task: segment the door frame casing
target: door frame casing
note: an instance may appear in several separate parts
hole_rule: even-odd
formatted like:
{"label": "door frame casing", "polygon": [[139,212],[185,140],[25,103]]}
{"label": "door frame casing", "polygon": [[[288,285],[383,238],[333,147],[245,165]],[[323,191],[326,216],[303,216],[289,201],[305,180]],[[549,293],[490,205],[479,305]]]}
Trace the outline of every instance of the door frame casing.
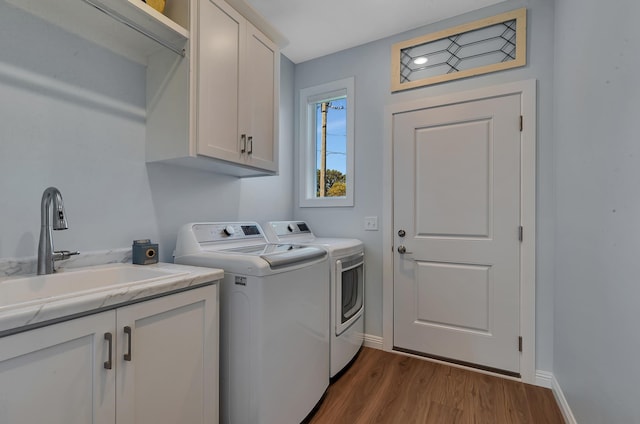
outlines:
{"label": "door frame casing", "polygon": [[520,367],[521,381],[534,385],[536,381],[535,358],[535,293],[536,199],[536,130],[537,126],[536,107],[536,79],[531,79],[448,94],[440,96],[390,104],[385,106],[384,117],[383,176],[383,214],[382,218],[383,240],[383,350],[393,351],[394,282],[393,265],[394,258],[393,241],[393,207],[394,203],[393,182],[393,115],[421,109],[445,106],[472,101],[515,94],[521,94],[521,110],[524,121],[521,133],[520,182],[521,186],[520,203],[520,220],[524,235],[520,247],[520,334],[523,340],[520,358]]}

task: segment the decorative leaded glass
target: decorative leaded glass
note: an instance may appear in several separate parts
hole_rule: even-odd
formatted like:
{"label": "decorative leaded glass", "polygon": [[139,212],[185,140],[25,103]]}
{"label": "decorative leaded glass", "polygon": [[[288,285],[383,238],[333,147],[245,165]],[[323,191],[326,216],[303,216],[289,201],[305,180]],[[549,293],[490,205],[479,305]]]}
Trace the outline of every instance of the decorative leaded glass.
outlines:
{"label": "decorative leaded glass", "polygon": [[418,38],[394,45],[393,52],[393,76],[392,87],[393,91],[425,85],[524,65],[526,61],[525,47],[526,43],[526,9],[521,9],[516,11]]}

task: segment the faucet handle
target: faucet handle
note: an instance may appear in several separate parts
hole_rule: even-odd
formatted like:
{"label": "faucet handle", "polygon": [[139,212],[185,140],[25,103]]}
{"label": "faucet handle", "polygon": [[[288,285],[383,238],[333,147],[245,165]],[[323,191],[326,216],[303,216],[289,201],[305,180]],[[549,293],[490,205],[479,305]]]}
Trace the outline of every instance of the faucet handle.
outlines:
{"label": "faucet handle", "polygon": [[63,260],[69,259],[70,257],[75,255],[79,255],[81,253],[78,251],[72,251],[64,250],[62,251],[55,251],[53,255],[53,259],[54,261]]}

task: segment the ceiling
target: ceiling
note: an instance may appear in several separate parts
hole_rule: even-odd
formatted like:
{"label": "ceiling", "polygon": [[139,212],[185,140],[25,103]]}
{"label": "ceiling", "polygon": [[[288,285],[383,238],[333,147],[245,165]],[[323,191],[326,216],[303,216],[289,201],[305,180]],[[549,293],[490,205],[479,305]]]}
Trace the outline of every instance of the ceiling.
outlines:
{"label": "ceiling", "polygon": [[505,0],[313,0],[245,0],[287,39],[290,43],[282,49],[282,53],[295,63],[299,63],[399,33],[500,2]]}

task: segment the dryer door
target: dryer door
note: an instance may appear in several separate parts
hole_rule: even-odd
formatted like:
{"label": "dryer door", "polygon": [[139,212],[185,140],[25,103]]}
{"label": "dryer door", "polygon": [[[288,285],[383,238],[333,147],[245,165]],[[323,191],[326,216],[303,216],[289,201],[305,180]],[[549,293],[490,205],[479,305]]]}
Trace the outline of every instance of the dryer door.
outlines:
{"label": "dryer door", "polygon": [[363,313],[364,289],[364,254],[360,253],[346,258],[336,260],[336,309],[336,326],[335,331],[338,336],[352,325]]}

